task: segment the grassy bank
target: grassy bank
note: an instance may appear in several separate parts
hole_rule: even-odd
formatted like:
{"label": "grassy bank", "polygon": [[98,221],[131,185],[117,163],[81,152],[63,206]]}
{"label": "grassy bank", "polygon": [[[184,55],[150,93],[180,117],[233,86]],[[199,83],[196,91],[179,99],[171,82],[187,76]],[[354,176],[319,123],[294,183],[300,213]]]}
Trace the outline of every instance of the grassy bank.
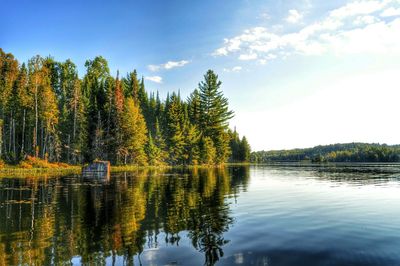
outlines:
{"label": "grassy bank", "polygon": [[3,177],[32,177],[53,176],[57,176],[71,174],[80,174],[81,172],[81,166],[73,166],[54,168],[21,168],[17,166],[6,166],[0,169],[0,178]]}
{"label": "grassy bank", "polygon": [[[12,165],[0,164],[0,177],[31,177],[54,176],[58,176],[72,174],[81,174],[82,165],[70,165],[62,163],[50,163],[39,159],[29,158],[16,165]],[[166,165],[158,166],[150,166],[128,165],[123,165],[111,166],[111,172],[116,173],[121,172],[125,172],[141,170],[149,170],[170,169],[174,168],[179,169],[186,169],[199,168],[197,169],[212,168],[230,166],[246,166],[250,163],[228,163],[223,165],[194,165],[170,166]]]}
{"label": "grassy bank", "polygon": [[0,177],[26,177],[49,176],[53,176],[69,174],[79,174],[81,171],[81,166],[65,164],[66,163],[53,163],[34,157],[28,156],[17,165],[8,165],[1,161],[0,162]]}

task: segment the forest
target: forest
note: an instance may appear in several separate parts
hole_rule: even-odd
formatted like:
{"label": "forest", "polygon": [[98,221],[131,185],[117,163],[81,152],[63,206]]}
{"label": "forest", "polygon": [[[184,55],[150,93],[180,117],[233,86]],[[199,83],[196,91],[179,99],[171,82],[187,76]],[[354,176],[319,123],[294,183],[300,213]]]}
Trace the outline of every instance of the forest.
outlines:
{"label": "forest", "polygon": [[197,88],[186,99],[182,99],[179,92],[170,92],[164,100],[160,99],[158,92],[146,92],[144,78],[139,76],[136,70],[120,76],[118,71],[116,77],[111,76],[107,60],[100,56],[85,62],[86,73],[80,78],[75,64],[69,59],[64,62],[58,62],[52,57],[33,56],[27,63],[21,63],[10,53],[6,53],[0,47],[0,157],[3,163],[18,165],[31,158],[51,162],[60,162],[74,165],[97,160],[108,160],[117,165],[218,165],[227,162],[244,162],[250,159],[250,147],[247,139],[229,128],[229,121],[235,113],[228,107],[228,99],[223,95],[218,75],[211,70],[207,71]]}
{"label": "forest", "polygon": [[400,145],[373,144],[363,143],[349,143],[345,144],[337,144],[321,146],[317,146],[312,148],[287,150],[265,151],[252,152],[250,158],[251,162],[260,163],[278,161],[301,161],[324,162],[400,162]]}

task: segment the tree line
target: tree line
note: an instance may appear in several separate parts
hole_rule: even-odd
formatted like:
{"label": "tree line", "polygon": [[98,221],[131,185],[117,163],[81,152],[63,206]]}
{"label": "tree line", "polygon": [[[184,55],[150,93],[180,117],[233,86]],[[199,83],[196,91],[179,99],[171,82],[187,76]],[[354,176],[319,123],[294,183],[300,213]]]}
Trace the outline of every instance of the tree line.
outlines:
{"label": "tree line", "polygon": [[273,161],[301,161],[324,162],[400,162],[400,145],[373,144],[363,143],[349,143],[345,144],[338,144],[318,146],[312,148],[285,150],[251,152],[251,162],[261,163]]}
{"label": "tree line", "polygon": [[212,70],[208,70],[203,79],[187,99],[182,99],[179,92],[168,94],[165,100],[161,100],[158,92],[147,93],[143,77],[139,78],[136,69],[122,77],[117,71],[116,77],[111,76],[107,60],[100,56],[85,62],[86,72],[83,78],[79,77],[76,65],[69,59],[64,62],[55,61],[52,57],[35,56],[26,63],[20,64],[11,53],[5,53],[0,47],[0,158],[8,163],[17,164],[28,156],[39,158],[53,162],[63,162],[71,164],[79,164],[97,159],[110,161],[115,164],[161,165],[166,164],[172,165],[221,164],[229,161],[240,162],[250,160],[250,147],[245,137],[240,138],[238,133],[228,128],[229,122],[234,114],[220,88],[221,82]]}

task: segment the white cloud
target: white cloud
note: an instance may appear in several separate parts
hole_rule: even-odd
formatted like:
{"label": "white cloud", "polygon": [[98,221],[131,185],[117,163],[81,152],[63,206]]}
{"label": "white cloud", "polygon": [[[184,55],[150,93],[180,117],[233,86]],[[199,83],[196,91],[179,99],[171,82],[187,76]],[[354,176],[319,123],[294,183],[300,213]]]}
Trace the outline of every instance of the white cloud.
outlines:
{"label": "white cloud", "polygon": [[286,19],[287,22],[292,23],[296,23],[300,21],[303,17],[303,14],[302,14],[298,11],[294,9],[290,9],[292,10],[289,10],[289,14],[287,18]]}
{"label": "white cloud", "polygon": [[373,13],[377,11],[382,10],[388,2],[389,1],[375,1],[364,0],[360,1],[356,1],[349,3],[344,6],[339,8],[332,11],[331,10],[330,16],[336,18],[345,18],[357,15],[365,15]]}
{"label": "white cloud", "polygon": [[229,72],[227,73],[232,72],[239,72],[243,69],[242,68],[241,66],[236,66],[232,68],[224,68],[223,71],[225,72]]}
{"label": "white cloud", "polygon": [[258,60],[258,63],[262,65],[264,65],[268,62],[267,61],[266,59],[262,59]]}
{"label": "white cloud", "polygon": [[168,61],[168,62],[164,64],[154,65],[148,65],[148,69],[153,72],[158,71],[163,69],[168,70],[173,68],[182,67],[189,63],[191,61],[186,60],[183,60],[179,61]]}
{"label": "white cloud", "polygon": [[186,60],[183,60],[179,61],[168,61],[165,65],[164,63],[164,68],[166,69],[170,69],[178,67],[181,67],[189,63],[190,62]]}
{"label": "white cloud", "polygon": [[144,80],[147,80],[157,83],[161,84],[162,82],[162,77],[158,76],[148,76],[144,78],[146,79]]}
{"label": "white cloud", "polygon": [[161,67],[158,65],[148,65],[148,69],[153,72],[158,71]]}
{"label": "white cloud", "polygon": [[359,16],[355,18],[354,23],[356,25],[362,25],[371,24],[380,20],[374,16],[368,15],[366,16]]}
{"label": "white cloud", "polygon": [[[239,60],[257,60],[258,63],[263,64],[270,60],[269,55],[272,54],[276,57],[284,59],[293,54],[312,55],[320,55],[329,52],[334,52],[335,54],[354,53],[400,53],[400,32],[399,21],[400,17],[396,17],[397,9],[389,9],[400,5],[400,1],[396,0],[371,1],[366,0],[352,2],[331,11],[323,18],[305,26],[298,30],[293,32],[280,33],[285,31],[285,29],[274,32],[265,27],[255,27],[246,30],[241,34],[232,38],[224,39],[224,45],[214,51],[213,55],[218,56],[224,55],[237,54]],[[392,15],[390,19],[380,20],[379,14]],[[293,15],[297,13],[291,10]]]}
{"label": "white cloud", "polygon": [[241,54],[238,59],[240,60],[244,60],[245,61],[257,59],[257,57],[258,57],[256,53],[251,53],[247,54]]}
{"label": "white cloud", "polygon": [[400,8],[388,7],[390,8],[385,9],[380,15],[381,17],[385,17],[400,16]]}

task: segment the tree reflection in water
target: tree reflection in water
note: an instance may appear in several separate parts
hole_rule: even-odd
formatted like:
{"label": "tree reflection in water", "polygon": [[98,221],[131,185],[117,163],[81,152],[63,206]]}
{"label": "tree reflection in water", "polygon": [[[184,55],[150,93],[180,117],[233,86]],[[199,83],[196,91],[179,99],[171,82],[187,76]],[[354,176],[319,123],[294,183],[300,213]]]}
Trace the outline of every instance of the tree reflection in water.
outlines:
{"label": "tree reflection in water", "polygon": [[[140,255],[145,249],[161,247],[160,239],[165,240],[165,244],[178,246],[183,234],[190,238],[193,248],[205,254],[204,265],[213,265],[224,255],[223,246],[230,241],[223,237],[234,221],[230,214],[227,198],[237,197],[239,190],[246,189],[249,173],[247,167],[239,168],[231,168],[155,171],[138,171],[134,173],[122,173],[113,175],[111,179],[105,182],[89,180],[76,176],[53,178],[1,179],[0,184],[0,265],[16,265],[21,264],[38,265],[61,264],[69,263],[78,256],[81,264],[116,264],[117,260],[122,257],[126,265],[133,265],[134,255]],[[165,238],[159,238],[162,233]]]}

